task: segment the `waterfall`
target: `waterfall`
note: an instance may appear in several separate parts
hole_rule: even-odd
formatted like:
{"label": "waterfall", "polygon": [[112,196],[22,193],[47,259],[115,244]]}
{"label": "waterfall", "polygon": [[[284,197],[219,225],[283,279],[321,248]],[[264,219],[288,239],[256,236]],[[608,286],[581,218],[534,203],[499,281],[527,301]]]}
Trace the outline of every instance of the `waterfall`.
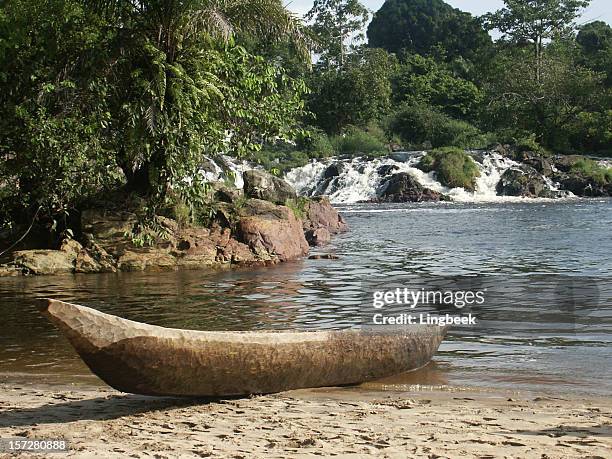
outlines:
{"label": "waterfall", "polygon": [[[353,203],[372,200],[381,195],[381,187],[389,177],[396,173],[405,172],[411,175],[425,188],[447,195],[452,201],[465,202],[523,201],[528,198],[509,196],[501,196],[497,194],[496,187],[503,173],[510,168],[519,168],[520,164],[495,152],[471,152],[480,171],[480,175],[476,181],[475,191],[468,191],[463,188],[449,188],[441,184],[436,178],[435,172],[426,173],[415,167],[426,152],[395,152],[388,157],[371,159],[361,157],[346,159],[331,158],[323,161],[313,161],[302,167],[293,169],[285,175],[285,179],[294,186],[299,194],[305,196],[327,195],[333,203]],[[557,191],[558,187],[550,179],[542,177],[551,191]]]}
{"label": "waterfall", "polygon": [[205,158],[204,163],[199,172],[205,180],[210,182],[227,181],[234,184],[235,188],[242,189],[244,186],[244,182],[241,174],[247,170],[262,168],[246,160],[241,160],[224,155],[221,155],[215,158]]}

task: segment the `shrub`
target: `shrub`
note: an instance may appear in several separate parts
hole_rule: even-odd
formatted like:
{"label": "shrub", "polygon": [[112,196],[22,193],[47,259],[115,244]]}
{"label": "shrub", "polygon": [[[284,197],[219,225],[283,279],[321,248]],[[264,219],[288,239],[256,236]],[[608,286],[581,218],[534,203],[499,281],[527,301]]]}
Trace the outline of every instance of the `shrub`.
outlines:
{"label": "shrub", "polygon": [[433,148],[448,146],[455,146],[463,148],[475,148],[486,146],[488,140],[479,129],[467,122],[452,118],[433,107],[421,104],[404,104],[392,117],[389,123],[389,130],[393,133],[399,135],[404,143],[416,147],[426,147],[430,144]]}
{"label": "shrub", "polygon": [[590,178],[597,183],[601,185],[605,185],[612,182],[612,168],[607,168],[603,167],[593,160],[586,158],[580,158],[571,167],[571,171],[578,173],[586,177]]}
{"label": "shrub", "polygon": [[387,154],[387,146],[374,134],[365,130],[354,127],[349,127],[343,135],[336,136],[331,139],[332,144],[338,154],[358,155],[359,154],[372,155]]}
{"label": "shrub", "polygon": [[428,152],[419,162],[418,167],[425,172],[435,171],[437,178],[442,184],[451,188],[461,187],[471,191],[475,190],[476,180],[481,174],[474,160],[463,150],[456,148],[442,148]]}

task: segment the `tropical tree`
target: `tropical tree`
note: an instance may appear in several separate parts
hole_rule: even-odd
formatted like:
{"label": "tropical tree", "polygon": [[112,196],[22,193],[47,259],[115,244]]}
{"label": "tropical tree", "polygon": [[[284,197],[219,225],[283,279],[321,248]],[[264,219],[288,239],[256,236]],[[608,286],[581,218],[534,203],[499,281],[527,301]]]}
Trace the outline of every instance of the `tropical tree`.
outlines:
{"label": "tropical tree", "polygon": [[347,49],[364,39],[362,31],[369,18],[369,13],[366,7],[357,0],[315,0],[313,6],[305,17],[308,21],[312,21],[310,28],[316,43],[315,51],[320,55],[320,60],[328,66],[344,66],[347,54]]}
{"label": "tropical tree", "polygon": [[[256,150],[268,138],[291,138],[299,131],[297,119],[302,117],[304,82],[288,76],[282,68],[249,53],[233,39],[240,31],[272,41],[290,41],[306,60],[308,53],[300,22],[276,0],[127,0],[105,1],[83,0],[16,0],[0,6],[0,139],[0,156],[4,160],[0,172],[0,211],[13,213],[28,208],[30,216],[41,205],[48,216],[72,210],[78,203],[123,180],[127,189],[146,195],[154,210],[164,201],[170,189],[191,204],[201,196],[202,177],[197,173],[203,156],[221,153],[244,154]],[[24,201],[18,205],[10,196],[20,196]]]}
{"label": "tropical tree", "polygon": [[454,8],[441,0],[388,0],[383,5],[374,15],[367,31],[369,46],[383,48],[390,52],[398,53],[403,50],[411,54],[434,55],[451,61],[459,57],[473,60],[491,48],[491,39],[478,20],[469,14]]}
{"label": "tropical tree", "polygon": [[322,129],[331,134],[338,134],[347,126],[365,127],[369,124],[381,121],[389,113],[392,92],[391,79],[397,68],[397,58],[381,49],[365,49],[363,53],[354,53],[342,69],[332,68],[319,71],[313,75],[309,82],[312,92],[308,98],[308,108],[315,116],[315,123]]}
{"label": "tropical tree", "polygon": [[490,128],[501,129],[513,129],[521,135],[535,133],[537,141],[553,149],[561,150],[569,148],[566,135],[570,125],[576,126],[576,117],[581,113],[599,112],[609,101],[602,83],[606,76],[578,64],[570,53],[549,50],[542,58],[539,76],[532,71],[531,61],[525,56],[526,50],[515,50],[507,53],[501,53],[496,59],[485,86],[488,94],[488,101],[484,113],[484,121]]}
{"label": "tropical tree", "polygon": [[612,27],[603,21],[595,21],[585,25],[580,28],[576,38],[577,43],[581,46],[581,59],[583,64],[592,69],[599,71],[606,72],[607,76],[607,83],[608,87],[612,87]]}
{"label": "tropical tree", "polygon": [[578,16],[581,9],[586,7],[590,4],[590,0],[504,0],[505,7],[497,11],[484,16],[484,21],[489,29],[495,29],[502,33],[502,39],[514,44],[528,44],[532,46],[535,63],[535,73],[536,81],[540,81],[542,74],[543,55],[547,41],[556,38],[561,38],[570,34],[575,28],[575,20]]}

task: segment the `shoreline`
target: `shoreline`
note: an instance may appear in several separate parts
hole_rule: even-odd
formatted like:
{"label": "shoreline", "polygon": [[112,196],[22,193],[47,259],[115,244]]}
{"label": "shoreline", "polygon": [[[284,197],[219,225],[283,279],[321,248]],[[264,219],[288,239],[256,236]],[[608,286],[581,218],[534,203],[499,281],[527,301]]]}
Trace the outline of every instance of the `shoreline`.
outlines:
{"label": "shoreline", "polygon": [[[199,400],[124,394],[111,389],[61,384],[18,383],[0,382],[0,438],[23,437],[31,439],[67,439],[70,443],[69,457],[90,457],[95,454],[104,457],[270,457],[285,458],[318,455],[406,457],[462,457],[477,458],[506,456],[544,458],[605,457],[612,447],[612,400],[605,397],[560,396],[540,395],[525,392],[458,390],[380,391],[364,386],[336,388],[302,389],[277,394],[227,399]],[[0,453],[1,458],[15,456]]]}

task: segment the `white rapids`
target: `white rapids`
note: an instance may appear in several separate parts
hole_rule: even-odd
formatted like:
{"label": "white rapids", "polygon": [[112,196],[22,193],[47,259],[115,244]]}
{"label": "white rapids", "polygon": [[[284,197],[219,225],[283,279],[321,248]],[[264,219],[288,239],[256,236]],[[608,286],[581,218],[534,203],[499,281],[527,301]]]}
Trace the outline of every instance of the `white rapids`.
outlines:
{"label": "white rapids", "polygon": [[[284,178],[297,189],[298,194],[305,196],[328,195],[332,203],[347,204],[371,200],[377,197],[383,182],[393,174],[403,172],[411,174],[422,186],[449,196],[454,202],[524,202],[527,198],[497,195],[496,186],[506,169],[519,167],[520,164],[495,152],[472,152],[481,156],[476,162],[481,174],[477,179],[475,191],[469,191],[462,188],[447,188],[436,179],[435,172],[426,173],[415,167],[425,152],[404,152],[392,154],[388,157],[371,159],[359,157],[348,159],[331,158],[323,161],[313,161],[306,165],[289,171]],[[558,186],[548,179],[544,178],[551,191],[558,191]],[[333,164],[339,167],[337,175],[328,173],[328,167]],[[536,198],[540,200],[550,200],[546,198]]]}

